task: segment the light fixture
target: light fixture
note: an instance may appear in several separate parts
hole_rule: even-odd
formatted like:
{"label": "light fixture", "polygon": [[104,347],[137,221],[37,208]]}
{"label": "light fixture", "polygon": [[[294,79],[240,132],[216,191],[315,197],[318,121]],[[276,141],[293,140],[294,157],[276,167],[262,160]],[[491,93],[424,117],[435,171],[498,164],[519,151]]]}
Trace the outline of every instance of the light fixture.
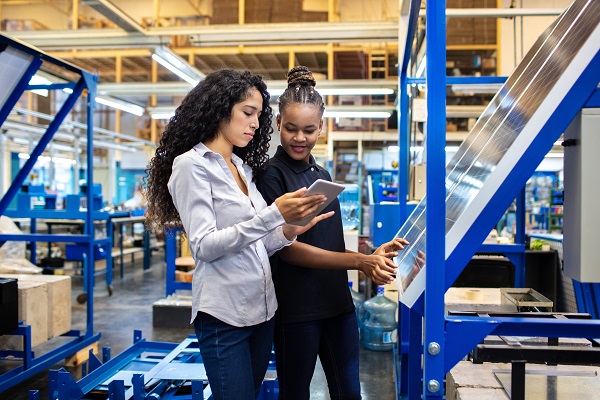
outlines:
{"label": "light fixture", "polygon": [[124,111],[128,112],[137,116],[142,116],[145,110],[144,108],[136,104],[110,97],[103,97],[97,96],[95,99],[97,103],[101,104]]}
{"label": "light fixture", "polygon": [[[52,83],[50,80],[42,76],[35,74],[30,78],[29,85],[51,85]],[[32,90],[31,92],[44,97],[48,97],[48,90],[44,89],[35,89],[37,90]]]}
{"label": "light fixture", "polygon": [[179,56],[167,47],[161,46],[155,48],[152,58],[160,64],[190,84],[195,86],[206,76]]}
{"label": "light fixture", "polygon": [[[398,82],[397,78],[395,79],[349,79],[327,80],[319,80],[316,87],[317,91],[322,95],[356,95],[360,96],[365,95],[388,95],[397,92]],[[120,96],[139,95],[185,96],[191,89],[187,82],[177,81],[170,81],[168,82],[150,82],[100,83],[98,86],[98,95]],[[286,80],[270,80],[265,82],[271,97],[276,97],[281,95],[288,85]]]}
{"label": "light fixture", "polygon": [[451,90],[455,93],[480,94],[494,94],[498,92],[503,85],[499,83],[495,84],[491,83],[486,84],[455,84],[451,85]]}
{"label": "light fixture", "polygon": [[382,119],[386,119],[391,116],[391,112],[383,111],[328,111],[326,110],[323,117],[326,118],[361,118]]}
{"label": "light fixture", "polygon": [[[394,110],[394,106],[369,106],[371,105],[357,106],[330,105],[325,108],[324,118],[361,118],[382,119],[390,118]],[[161,107],[154,107],[149,109],[150,113],[152,119],[170,119],[174,114],[175,106],[165,106]],[[278,106],[272,106],[274,114],[278,112]]]}
{"label": "light fixture", "polygon": [[[395,91],[390,88],[322,88],[324,89],[317,88],[318,93],[323,96],[330,95],[364,96],[387,95],[393,94]],[[271,96],[278,96],[282,95],[285,89],[281,88],[277,88],[271,89],[269,87],[268,91]]]}

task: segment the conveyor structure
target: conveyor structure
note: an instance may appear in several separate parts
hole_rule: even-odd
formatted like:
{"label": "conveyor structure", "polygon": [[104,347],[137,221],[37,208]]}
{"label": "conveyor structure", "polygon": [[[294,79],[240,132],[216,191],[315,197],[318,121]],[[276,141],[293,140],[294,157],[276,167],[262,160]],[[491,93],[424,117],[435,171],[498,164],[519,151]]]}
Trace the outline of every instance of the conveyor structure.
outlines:
{"label": "conveyor structure", "polygon": [[[68,63],[50,56],[36,48],[5,35],[0,33],[0,118],[1,127],[25,91],[37,89],[57,90],[68,89],[70,93],[31,152],[30,156],[0,200],[0,215],[7,215],[9,203],[17,194],[36,162],[79,98],[85,93],[86,97],[87,133],[86,154],[93,154],[93,112],[97,81],[97,76]],[[60,242],[75,243],[85,247],[83,265],[84,283],[89,299],[87,303],[87,323],[85,332],[71,331],[65,334],[70,340],[41,355],[35,355],[31,348],[31,340],[30,327],[21,323],[18,329],[10,334],[23,336],[23,351],[3,351],[0,355],[20,365],[0,375],[0,393],[12,386],[48,368],[72,354],[98,341],[100,334],[94,333],[93,326],[94,247],[101,242],[94,239],[94,219],[99,219],[91,206],[85,211],[78,211],[68,218],[79,218],[85,221],[84,233],[80,235],[48,235],[36,233],[12,234],[0,234],[0,247],[7,241],[50,242]],[[76,77],[73,82],[47,85],[29,85],[30,80],[42,66],[44,62],[54,69],[62,71],[67,75]],[[57,215],[58,211],[48,210],[39,210],[37,215],[24,215],[31,218],[65,218],[65,214]],[[93,157],[87,157],[86,182],[93,182]],[[93,204],[92,190],[87,192],[87,205]]]}
{"label": "conveyor structure", "polygon": [[[401,303],[399,361],[397,372],[398,395],[411,398],[442,399],[444,395],[443,381],[446,373],[487,335],[534,335],[550,337],[598,337],[600,333],[600,320],[529,319],[501,317],[444,316],[444,295],[488,234],[555,142],[582,108],[599,107],[598,85],[600,78],[600,2],[591,0],[575,0],[540,37],[485,110],[454,157],[445,166],[445,107],[446,85],[453,78],[445,78],[445,1],[426,3],[427,70],[426,74],[428,119],[427,128],[427,195],[396,234],[412,243],[395,259],[399,266],[398,283]],[[404,19],[408,37],[400,74],[401,93],[400,106],[403,115],[408,103],[406,86],[410,81],[406,74],[406,63],[410,56],[420,1],[412,1]],[[426,258],[427,267],[415,264],[416,257]]]}
{"label": "conveyor structure", "polygon": [[[107,398],[113,400],[131,399],[136,400],[152,399],[175,400],[208,400],[212,394],[200,353],[196,337],[191,335],[180,343],[150,342],[143,339],[141,331],[134,331],[134,344],[117,356],[111,359],[109,347],[102,350],[103,361],[100,361],[91,351],[89,362],[83,366],[83,378],[76,382],[70,373],[64,370],[54,370],[50,372],[49,394],[53,400],[73,400]],[[274,361],[272,360],[262,385],[258,400],[276,400],[278,392],[278,386],[275,377]],[[35,391],[30,391],[32,397]]]}

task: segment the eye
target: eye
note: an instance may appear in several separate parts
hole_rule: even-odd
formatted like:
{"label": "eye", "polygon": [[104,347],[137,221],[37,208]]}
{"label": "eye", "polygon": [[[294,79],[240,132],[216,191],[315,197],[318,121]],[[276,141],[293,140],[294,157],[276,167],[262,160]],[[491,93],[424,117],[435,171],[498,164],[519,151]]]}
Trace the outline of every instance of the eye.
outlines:
{"label": "eye", "polygon": [[244,111],[244,113],[246,116],[250,116],[253,114],[250,112]]}

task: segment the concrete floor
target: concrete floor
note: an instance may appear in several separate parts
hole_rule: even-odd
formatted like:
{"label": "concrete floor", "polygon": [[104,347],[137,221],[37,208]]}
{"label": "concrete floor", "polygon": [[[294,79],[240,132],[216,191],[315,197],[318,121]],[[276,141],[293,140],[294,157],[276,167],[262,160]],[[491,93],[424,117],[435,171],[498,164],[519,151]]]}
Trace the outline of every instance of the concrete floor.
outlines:
{"label": "concrete floor", "polygon": [[[94,331],[101,333],[99,348],[110,347],[112,358],[133,344],[133,330],[141,330],[143,337],[150,341],[178,343],[193,333],[193,329],[154,328],[152,324],[152,303],[165,297],[165,272],[162,252],[153,253],[151,269],[143,272],[141,256],[132,263],[130,257],[126,257],[128,262],[125,266],[125,274],[122,280],[118,275],[118,268],[115,268],[115,277],[113,283],[113,296],[108,296],[104,275],[96,277],[96,284],[94,296]],[[361,348],[360,373],[363,400],[396,400],[394,385],[392,352],[374,352]],[[48,373],[45,371],[0,394],[0,399],[13,400],[28,400],[28,389],[40,390],[40,399],[47,399]],[[72,295],[73,329],[85,331],[86,321],[86,305],[77,304],[76,297],[82,293],[82,280],[75,277],[72,281]],[[311,385],[311,400],[325,400],[329,399],[325,377],[319,363]],[[0,362],[0,372],[4,372],[20,364]],[[76,379],[80,378],[80,368],[67,368]],[[50,367],[55,370],[64,366],[63,362]],[[37,350],[36,357],[45,351],[41,345]]]}

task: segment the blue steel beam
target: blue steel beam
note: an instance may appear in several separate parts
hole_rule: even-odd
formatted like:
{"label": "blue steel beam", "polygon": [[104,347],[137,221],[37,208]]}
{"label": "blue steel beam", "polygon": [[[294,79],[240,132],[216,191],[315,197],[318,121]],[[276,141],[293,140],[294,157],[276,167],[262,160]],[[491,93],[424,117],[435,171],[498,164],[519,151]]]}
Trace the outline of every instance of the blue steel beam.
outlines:
{"label": "blue steel beam", "polygon": [[426,68],[426,76],[428,89],[427,102],[427,112],[428,116],[427,131],[426,189],[427,197],[426,226],[427,233],[426,240],[427,258],[425,300],[423,357],[423,395],[425,399],[442,399],[444,395],[444,384],[445,372],[444,368],[445,344],[444,323],[445,263],[445,252],[446,188],[445,184],[446,174],[445,162],[446,128],[446,90],[445,86],[446,66],[446,31],[445,0],[426,3],[426,49],[428,57]]}
{"label": "blue steel beam", "polygon": [[527,336],[538,336],[542,333],[544,337],[555,337],[587,338],[598,337],[600,330],[600,320],[562,319],[538,318],[504,317],[480,317],[448,316],[446,327],[446,370],[449,370],[488,335]]}
{"label": "blue steel beam", "polygon": [[2,125],[21,96],[26,88],[30,79],[40,67],[42,63],[41,59],[33,58],[29,66],[21,78],[16,85],[14,89],[0,110],[0,126]]}
{"label": "blue steel beam", "polygon": [[17,384],[41,372],[46,370],[57,363],[78,351],[98,341],[101,335],[97,334],[84,339],[80,337],[66,343],[39,357],[32,358],[30,364],[26,368],[25,365],[16,367],[0,376],[0,393]]}
{"label": "blue steel beam", "polygon": [[[70,111],[82,92],[85,86],[84,82],[81,78],[78,82],[73,91],[66,100],[55,117],[50,123],[45,133],[40,139],[25,164],[17,174],[9,188],[0,201],[0,216],[4,214],[10,202],[14,197],[29,174],[36,162],[38,158],[43,152],[55,133],[58,129]],[[89,204],[94,204],[90,202]]]}

